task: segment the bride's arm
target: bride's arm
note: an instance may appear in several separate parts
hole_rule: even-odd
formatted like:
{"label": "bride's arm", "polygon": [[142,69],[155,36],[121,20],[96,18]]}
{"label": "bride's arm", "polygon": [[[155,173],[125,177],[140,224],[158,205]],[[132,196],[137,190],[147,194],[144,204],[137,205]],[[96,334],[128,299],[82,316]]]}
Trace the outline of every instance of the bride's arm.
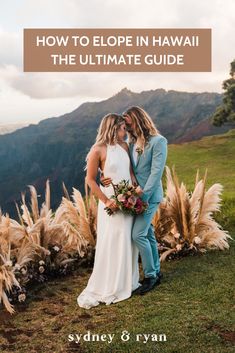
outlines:
{"label": "bride's arm", "polygon": [[105,204],[108,200],[106,196],[101,190],[98,185],[96,181],[97,176],[100,162],[100,151],[97,147],[93,147],[90,152],[88,157],[87,166],[86,181],[91,190],[93,194],[97,197]]}
{"label": "bride's arm", "polygon": [[109,204],[111,201],[101,190],[96,181],[97,176],[100,163],[100,159],[101,153],[99,148],[97,147],[93,147],[90,152],[88,158],[87,164],[87,168],[86,181],[90,188],[93,194],[98,198],[108,207],[110,206]]}

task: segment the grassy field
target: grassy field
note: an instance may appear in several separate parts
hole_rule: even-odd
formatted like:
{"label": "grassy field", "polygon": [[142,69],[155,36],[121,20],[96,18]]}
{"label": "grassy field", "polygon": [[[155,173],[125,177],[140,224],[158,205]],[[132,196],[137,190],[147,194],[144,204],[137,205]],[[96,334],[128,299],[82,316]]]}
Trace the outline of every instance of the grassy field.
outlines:
{"label": "grassy field", "polygon": [[170,168],[174,166],[180,181],[183,181],[186,185],[188,190],[192,190],[194,187],[195,177],[198,168],[202,179],[207,168],[208,173],[207,176],[207,189],[215,183],[219,183],[223,185],[222,204],[221,213],[216,214],[216,218],[220,224],[228,230],[235,229],[235,129],[234,129],[225,134],[206,137],[200,140],[192,142],[174,145],[169,145],[169,150],[167,164]]}
{"label": "grassy field", "polygon": [[197,169],[200,171],[200,175],[203,176],[207,168],[208,170],[208,187],[214,183],[221,183],[224,187],[224,199],[235,199],[235,130],[230,130],[227,134],[206,137],[198,141],[174,145],[169,145],[169,151],[167,164],[170,168],[174,165],[180,180],[184,181],[189,188],[193,188]]}
{"label": "grassy field", "polygon": [[[61,353],[84,352],[124,352],[199,353],[227,353],[234,352],[235,334],[234,300],[233,299],[235,262],[234,264],[235,246],[234,241],[230,241],[230,250],[224,251],[211,251],[202,255],[186,257],[176,261],[163,263],[162,268],[164,275],[162,284],[153,291],[141,297],[136,295],[125,301],[109,306],[101,305],[90,310],[85,310],[78,307],[76,303],[76,297],[86,285],[92,269],[83,268],[68,277],[57,279],[33,288],[30,292],[26,303],[16,306],[16,314],[12,317],[4,311],[0,311],[0,352],[37,353],[46,352]],[[180,180],[184,181],[189,188],[193,187],[196,169],[200,167],[201,175],[208,167],[208,187],[217,181],[224,185],[223,206],[223,213],[217,217],[235,238],[235,129],[227,134],[219,136],[205,138],[200,141],[179,145],[169,145],[168,167],[174,164]],[[89,331],[94,334],[114,334],[113,343],[101,342],[69,342],[68,334],[84,334]],[[166,342],[162,341],[152,342],[136,341],[136,334],[155,334],[158,339],[160,334],[166,334]],[[130,340],[126,342],[121,341],[121,334],[125,329],[130,333]]]}

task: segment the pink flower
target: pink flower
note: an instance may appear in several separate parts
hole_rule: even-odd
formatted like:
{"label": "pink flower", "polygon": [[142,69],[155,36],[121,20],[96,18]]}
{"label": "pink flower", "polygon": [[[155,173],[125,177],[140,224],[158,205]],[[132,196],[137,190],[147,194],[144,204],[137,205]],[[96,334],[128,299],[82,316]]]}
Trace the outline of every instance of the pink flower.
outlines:
{"label": "pink flower", "polygon": [[136,197],[132,195],[132,196],[129,197],[128,200],[129,203],[134,206],[136,204],[137,198]]}
{"label": "pink flower", "polygon": [[125,196],[123,194],[119,194],[117,197],[117,200],[120,202],[124,202],[125,200]]}
{"label": "pink flower", "polygon": [[129,200],[125,200],[123,203],[124,207],[128,209],[130,209],[134,206],[132,204],[127,201]]}
{"label": "pink flower", "polygon": [[136,203],[137,206],[141,206],[142,208],[142,200],[139,198],[137,198]]}

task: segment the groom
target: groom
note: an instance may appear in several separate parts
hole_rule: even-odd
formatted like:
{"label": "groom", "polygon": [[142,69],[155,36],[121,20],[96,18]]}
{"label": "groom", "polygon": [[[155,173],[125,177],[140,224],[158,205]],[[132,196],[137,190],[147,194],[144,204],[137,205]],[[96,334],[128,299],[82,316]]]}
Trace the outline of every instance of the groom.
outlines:
{"label": "groom", "polygon": [[148,209],[142,214],[135,217],[132,233],[132,237],[140,252],[144,275],[144,279],[141,286],[138,290],[138,294],[144,294],[153,289],[156,285],[160,283],[160,263],[157,243],[152,224],[152,219],[158,208],[163,198],[163,190],[161,180],[166,161],[167,153],[167,142],[166,138],[160,135],[149,115],[141,108],[137,106],[129,109],[123,114],[129,134],[129,145],[130,155],[135,176],[139,185],[137,190],[142,199],[149,204]]}
{"label": "groom", "polygon": [[[136,106],[127,110],[123,115],[126,122],[127,128],[129,135],[129,149],[133,170],[139,185],[136,190],[141,198],[149,204],[148,209],[142,214],[135,217],[132,232],[132,237],[139,250],[142,262],[144,277],[141,287],[137,288],[137,293],[142,295],[153,289],[156,285],[160,283],[160,265],[158,249],[153,227],[151,223],[152,219],[160,204],[163,198],[163,192],[161,180],[166,161],[167,153],[167,140],[158,131],[149,115],[141,108]],[[108,185],[109,181],[105,178],[102,182],[102,184]]]}

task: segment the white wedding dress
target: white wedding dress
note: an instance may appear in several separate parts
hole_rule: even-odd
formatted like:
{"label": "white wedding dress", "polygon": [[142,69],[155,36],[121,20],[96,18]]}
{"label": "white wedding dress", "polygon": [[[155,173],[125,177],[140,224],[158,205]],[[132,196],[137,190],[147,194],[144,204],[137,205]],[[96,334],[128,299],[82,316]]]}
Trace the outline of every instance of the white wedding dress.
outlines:
{"label": "white wedding dress", "polygon": [[[87,286],[78,297],[77,300],[79,306],[87,309],[99,305],[100,301],[107,305],[121,301],[130,297],[133,290],[139,287],[138,249],[131,239],[131,233],[133,221],[133,216],[124,214],[119,211],[110,216],[106,213],[104,204],[99,200],[98,208],[97,231],[97,241],[96,248],[93,271],[89,279]],[[107,145],[107,152],[104,170],[104,176],[112,178],[114,185],[124,179],[131,182],[130,171],[130,161],[127,152],[118,144],[114,145]],[[100,186],[103,192],[109,197],[114,194],[112,184],[108,187],[104,187]]]}

